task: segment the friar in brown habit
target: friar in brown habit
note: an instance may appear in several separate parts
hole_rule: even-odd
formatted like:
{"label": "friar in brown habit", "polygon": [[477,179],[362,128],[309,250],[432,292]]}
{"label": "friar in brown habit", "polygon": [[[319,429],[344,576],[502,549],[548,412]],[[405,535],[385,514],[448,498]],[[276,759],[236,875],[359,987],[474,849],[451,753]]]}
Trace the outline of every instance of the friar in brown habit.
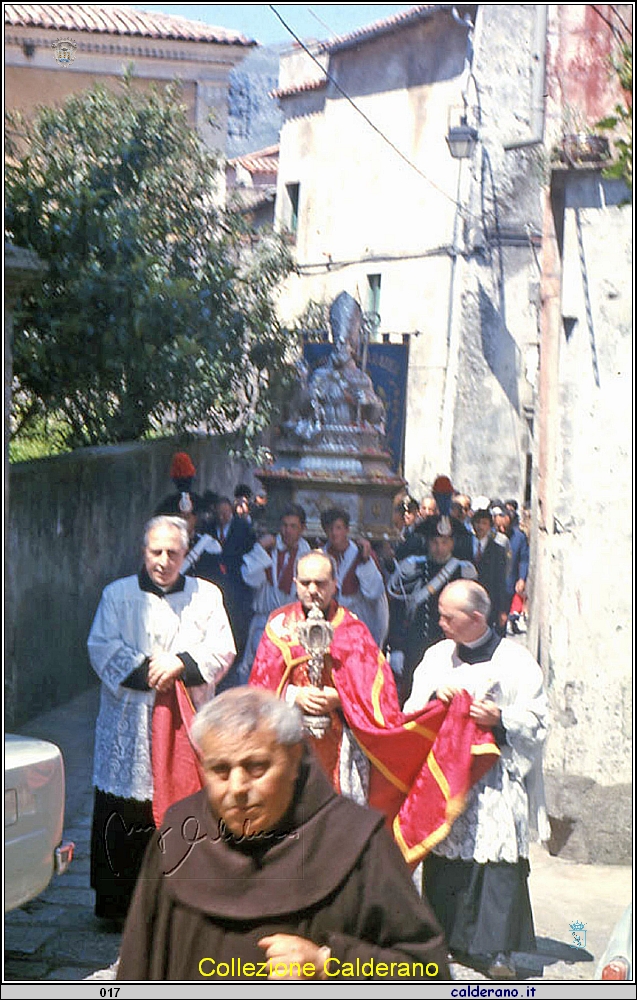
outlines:
{"label": "friar in brown habit", "polygon": [[449,978],[443,935],[427,903],[418,896],[405,863],[384,826],[383,816],[337,795],[304,742],[301,714],[269,692],[243,687],[230,690],[204,706],[196,718],[191,734],[199,749],[205,777],[205,789],[173,806],[148,848],[124,931],[117,979],[132,981],[271,979],[380,980]]}

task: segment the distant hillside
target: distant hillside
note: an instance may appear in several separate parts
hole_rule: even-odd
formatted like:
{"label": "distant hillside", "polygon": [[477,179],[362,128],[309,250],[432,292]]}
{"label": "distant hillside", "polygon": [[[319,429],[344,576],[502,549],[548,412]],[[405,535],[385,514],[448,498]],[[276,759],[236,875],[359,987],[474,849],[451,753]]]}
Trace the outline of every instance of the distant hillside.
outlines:
{"label": "distant hillside", "polygon": [[278,143],[282,121],[282,115],[277,102],[267,95],[278,86],[279,54],[286,46],[279,45],[254,48],[243,62],[231,72],[230,77],[227,155],[233,157]]}

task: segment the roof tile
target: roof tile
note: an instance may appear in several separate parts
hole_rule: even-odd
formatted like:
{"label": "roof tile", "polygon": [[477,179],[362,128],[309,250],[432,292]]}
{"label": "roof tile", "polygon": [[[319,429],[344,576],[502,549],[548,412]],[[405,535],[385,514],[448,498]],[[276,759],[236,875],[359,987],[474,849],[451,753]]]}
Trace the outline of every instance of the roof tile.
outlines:
{"label": "roof tile", "polygon": [[234,158],[229,161],[230,165],[239,165],[251,173],[268,173],[275,174],[278,172],[279,154],[279,145],[274,145],[252,152],[247,153]]}
{"label": "roof tile", "polygon": [[174,40],[253,46],[256,42],[237,32],[172,15],[138,10],[124,6],[89,4],[7,4],[3,4],[5,25],[15,27],[33,27],[63,31],[81,31]]}
{"label": "roof tile", "polygon": [[323,89],[327,86],[327,76],[320,79],[307,81],[304,83],[286,88],[274,90],[268,95],[275,99],[279,99],[297,95],[298,94],[316,91]]}
{"label": "roof tile", "polygon": [[[477,5],[467,4],[425,4],[415,6],[391,16],[357,29],[352,32],[312,46],[315,52],[335,53],[364,43],[382,35],[390,33],[402,27],[422,19],[426,19],[438,13],[449,12],[454,8],[463,13],[468,10],[472,10]],[[270,96],[276,99],[281,99],[320,89],[327,85],[327,71],[326,76],[322,78],[308,81],[297,85],[272,91]]]}
{"label": "roof tile", "polygon": [[359,28],[348,34],[334,38],[327,42],[322,43],[320,47],[322,51],[333,52],[370,40],[375,37],[392,31],[405,25],[422,18],[426,18],[443,11],[451,11],[454,7],[459,11],[463,12],[468,8],[473,8],[477,5],[457,4],[428,4],[418,5],[363,27]]}

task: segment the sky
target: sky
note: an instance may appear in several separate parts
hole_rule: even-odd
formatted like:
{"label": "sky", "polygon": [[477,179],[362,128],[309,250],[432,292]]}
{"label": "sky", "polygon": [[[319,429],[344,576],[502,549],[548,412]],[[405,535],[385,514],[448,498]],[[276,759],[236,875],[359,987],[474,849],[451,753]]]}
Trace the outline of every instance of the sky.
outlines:
{"label": "sky", "polygon": [[[267,4],[161,4],[147,3],[130,5],[140,10],[155,11],[182,16],[216,26],[236,30],[263,44],[274,44],[291,43],[293,39]],[[326,40],[335,35],[341,35],[414,6],[413,4],[315,4],[311,6],[280,3],[273,5],[290,28],[302,39],[312,38]]]}

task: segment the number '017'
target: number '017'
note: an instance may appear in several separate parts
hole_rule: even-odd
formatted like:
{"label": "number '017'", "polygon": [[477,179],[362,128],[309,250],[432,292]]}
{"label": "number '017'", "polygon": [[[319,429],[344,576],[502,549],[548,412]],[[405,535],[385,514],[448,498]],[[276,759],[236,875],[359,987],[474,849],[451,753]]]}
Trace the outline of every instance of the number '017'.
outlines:
{"label": "number '017'", "polygon": [[111,988],[100,988],[100,997],[105,998],[107,997],[112,998],[117,997],[120,991],[120,987],[113,987]]}

